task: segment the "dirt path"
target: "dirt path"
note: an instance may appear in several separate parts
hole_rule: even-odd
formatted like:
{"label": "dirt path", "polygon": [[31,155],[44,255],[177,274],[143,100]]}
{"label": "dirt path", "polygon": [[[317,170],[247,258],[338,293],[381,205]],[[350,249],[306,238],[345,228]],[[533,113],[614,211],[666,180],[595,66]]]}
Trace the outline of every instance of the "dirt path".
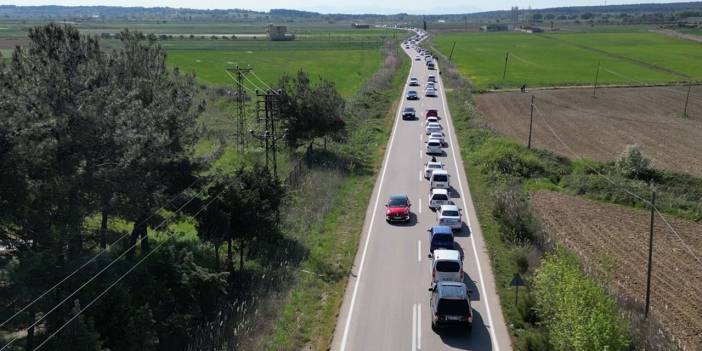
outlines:
{"label": "dirt path", "polygon": [[[648,248],[649,212],[615,205],[591,201],[553,192],[538,192],[532,195],[532,205],[543,221],[549,233],[578,255],[587,267],[595,268],[593,263],[605,255],[616,260],[609,285],[619,295],[639,303],[645,300],[646,274]],[[702,267],[657,217],[654,229],[654,245],[651,290],[651,313],[662,324],[664,329],[677,340],[685,351],[702,350]],[[681,220],[666,216],[666,218],[698,257],[702,255],[702,224]]]}
{"label": "dirt path", "polygon": [[659,30],[651,30],[651,32],[653,32],[673,37],[681,39],[684,39],[694,41],[700,43],[702,43],[702,36],[700,36],[692,34],[683,33],[668,29],[661,29]]}

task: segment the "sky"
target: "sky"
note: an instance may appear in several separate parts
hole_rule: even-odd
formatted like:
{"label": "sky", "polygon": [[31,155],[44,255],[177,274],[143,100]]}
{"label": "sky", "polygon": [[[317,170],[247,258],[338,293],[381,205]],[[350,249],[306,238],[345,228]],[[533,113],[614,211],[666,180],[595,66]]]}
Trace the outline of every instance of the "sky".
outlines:
{"label": "sky", "polygon": [[239,8],[260,11],[267,11],[272,8],[279,8],[303,10],[325,13],[367,13],[390,14],[396,13],[429,14],[466,13],[497,10],[507,10],[512,6],[539,8],[570,6],[607,5],[623,4],[680,2],[686,0],[660,0],[656,1],[638,0],[531,0],[396,0],[389,1],[385,0],[269,0],[265,1],[255,0],[109,0],[105,1],[91,0],[4,0],[1,4],[16,5],[49,5],[82,6],[102,5],[111,6],[173,7],[193,8],[198,9],[222,9]]}

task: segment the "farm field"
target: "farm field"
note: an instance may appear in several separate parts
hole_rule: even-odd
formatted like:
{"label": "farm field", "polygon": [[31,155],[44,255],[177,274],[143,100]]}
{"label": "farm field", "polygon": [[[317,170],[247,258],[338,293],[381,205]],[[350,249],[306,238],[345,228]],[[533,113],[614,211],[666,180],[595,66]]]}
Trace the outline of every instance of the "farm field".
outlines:
{"label": "farm field", "polygon": [[[216,84],[232,84],[232,79],[225,73],[225,68],[237,65],[244,67],[251,65],[259,77],[269,85],[275,84],[284,73],[294,74],[301,69],[309,73],[313,77],[323,77],[336,83],[337,87],[344,97],[350,97],[360,88],[364,81],[371,77],[383,63],[383,55],[380,49],[354,50],[238,50],[175,50],[169,49],[168,63],[186,72],[194,72],[201,81]],[[254,79],[254,84],[263,85]],[[247,86],[252,87],[249,82]]]}
{"label": "farm field", "polygon": [[687,87],[602,88],[598,90],[596,99],[592,98],[592,89],[574,88],[551,90],[534,90],[525,95],[519,92],[487,93],[474,96],[477,107],[492,128],[526,145],[528,136],[530,103],[531,95],[535,97],[532,144],[536,148],[546,149],[568,157],[573,157],[571,151],[563,146],[551,133],[549,125],[578,156],[605,162],[613,160],[630,144],[638,144],[646,156],[651,159],[655,167],[702,176],[702,143],[702,86],[694,86],[692,91],[688,108],[688,118],[681,117]]}
{"label": "farm field", "polygon": [[[542,220],[548,232],[579,256],[588,269],[597,270],[596,263],[613,259],[609,286],[617,295],[642,306],[645,299],[646,269],[648,250],[649,212],[581,199],[553,192],[538,192],[532,195],[532,205]],[[702,350],[702,321],[699,317],[702,313],[702,271],[700,265],[658,217],[654,229],[654,244],[651,289],[651,313],[686,351]],[[702,224],[685,221],[666,216],[666,218],[697,256],[702,256],[702,239],[699,235],[702,230]]]}
{"label": "farm field", "polygon": [[[702,56],[702,46],[696,43],[681,40],[654,33],[591,33],[538,35],[522,33],[444,33],[434,39],[435,46],[447,57],[455,40],[456,44],[452,59],[464,76],[470,79],[477,89],[490,89],[498,87],[540,86],[592,85],[598,61],[601,66],[598,79],[599,84],[656,84],[686,81],[690,79],[681,75],[676,70],[686,71],[692,79],[702,79],[702,68],[692,67],[695,57]],[[584,44],[595,44],[603,40],[608,43],[604,48],[594,47],[599,50],[586,49]],[[684,54],[688,57],[673,60],[670,68],[666,59],[675,53]],[[505,80],[502,79],[506,52],[510,53]],[[561,38],[582,41],[580,47],[563,39],[552,39]],[[615,53],[597,51],[609,49],[619,44]],[[623,43],[620,38],[629,38]]]}

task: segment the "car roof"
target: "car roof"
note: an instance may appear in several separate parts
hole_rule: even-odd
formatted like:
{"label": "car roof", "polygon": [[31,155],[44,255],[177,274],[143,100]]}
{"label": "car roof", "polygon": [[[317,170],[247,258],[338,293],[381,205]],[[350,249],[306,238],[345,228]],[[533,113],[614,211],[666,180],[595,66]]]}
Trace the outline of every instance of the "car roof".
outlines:
{"label": "car roof", "polygon": [[427,127],[435,126],[440,127],[440,124],[437,122],[429,122],[428,124],[427,122]]}
{"label": "car roof", "polygon": [[[441,211],[448,210],[452,210],[459,211],[459,210],[458,206],[454,205],[441,205],[440,210]],[[438,172],[439,171],[434,171],[434,173]]]}
{"label": "car roof", "polygon": [[440,162],[439,161],[433,162],[429,161],[431,162],[427,162],[427,166],[431,165],[435,165],[442,166],[444,165]]}
{"label": "car roof", "polygon": [[432,195],[435,194],[443,194],[448,195],[448,193],[447,189],[437,188],[433,189],[432,190]]}
{"label": "car roof", "polygon": [[[447,226],[440,225],[436,225],[431,228],[432,233],[437,234],[453,234],[453,232],[451,228]],[[442,189],[440,190],[444,190],[446,189]]]}
{"label": "car roof", "polygon": [[390,199],[408,199],[408,196],[404,194],[394,194],[390,196]]}
{"label": "car roof", "polygon": [[437,261],[438,260],[449,260],[460,261],[460,252],[457,250],[437,249],[433,252],[432,256],[433,260]]}
{"label": "car roof", "polygon": [[442,169],[438,170],[436,170],[432,173],[435,174],[444,174],[448,175],[448,172],[446,170]]}
{"label": "car roof", "polygon": [[466,286],[464,283],[458,282],[442,281],[437,283],[437,292],[440,298],[459,299],[468,299]]}
{"label": "car roof", "polygon": [[407,106],[403,109],[408,110],[415,110],[415,108],[410,106]]}
{"label": "car roof", "polygon": [[432,143],[441,144],[441,141],[438,139],[432,138],[428,140],[427,143]]}

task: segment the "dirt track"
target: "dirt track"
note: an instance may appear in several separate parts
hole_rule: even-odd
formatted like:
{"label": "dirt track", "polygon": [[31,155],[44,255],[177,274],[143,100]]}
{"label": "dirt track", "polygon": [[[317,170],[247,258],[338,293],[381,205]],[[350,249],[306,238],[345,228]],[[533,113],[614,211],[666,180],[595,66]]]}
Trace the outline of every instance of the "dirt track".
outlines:
{"label": "dirt track", "polygon": [[687,87],[602,88],[597,90],[597,98],[592,98],[592,89],[584,88],[534,91],[523,94],[519,92],[491,93],[476,95],[475,99],[478,108],[493,129],[526,144],[529,124],[529,107],[531,95],[535,95],[535,105],[532,142],[533,147],[547,149],[572,158],[576,157],[552,135],[547,123],[577,155],[601,161],[613,160],[630,144],[640,144],[645,155],[651,159],[656,167],[702,176],[702,96],[702,86],[694,86],[689,101],[687,118],[681,118]]}
{"label": "dirt track", "polygon": [[[610,286],[616,293],[639,302],[645,301],[646,271],[648,250],[649,212],[603,203],[585,200],[553,192],[538,192],[532,195],[532,205],[550,233],[581,257],[587,267],[593,268],[591,263],[604,253],[615,259]],[[702,350],[702,271],[702,267],[657,216],[654,232],[654,246],[652,276],[651,313],[686,351]],[[665,217],[698,257],[702,256],[702,224]]]}

